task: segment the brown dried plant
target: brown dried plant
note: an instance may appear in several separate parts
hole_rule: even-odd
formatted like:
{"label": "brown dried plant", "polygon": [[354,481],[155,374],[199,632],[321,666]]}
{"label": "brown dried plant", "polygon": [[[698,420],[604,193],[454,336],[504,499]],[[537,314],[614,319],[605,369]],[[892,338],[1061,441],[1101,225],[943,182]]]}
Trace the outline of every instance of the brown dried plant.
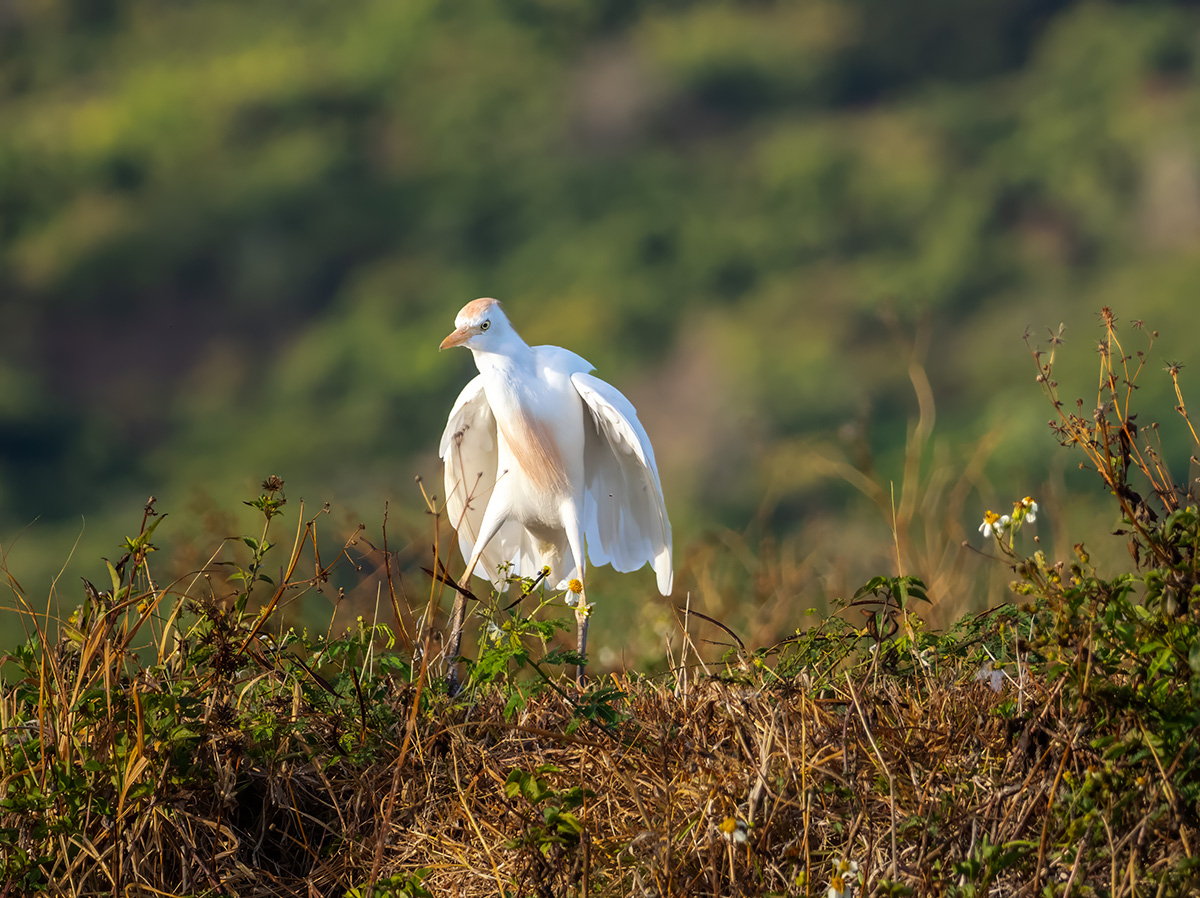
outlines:
{"label": "brown dried plant", "polygon": [[[1184,490],[1168,490],[1157,450],[1135,442],[1125,393],[1107,414],[1063,418],[1063,431],[1113,484],[1145,568],[1104,581],[1079,547],[1072,563],[1008,554],[1026,601],[963,618],[946,632],[903,626],[855,627],[836,614],[774,646],[742,640],[716,618],[737,649],[729,653],[696,637],[696,617],[680,614],[682,652],[659,678],[627,672],[600,677],[582,692],[556,676],[550,619],[561,603],[479,599],[503,638],[483,638],[460,696],[447,694],[439,645],[441,591],[451,585],[433,548],[429,594],[410,608],[400,572],[385,527],[373,543],[357,528],[325,562],[317,550],[317,520],[299,512],[290,551],[273,579],[264,563],[284,508],[281,482],[266,483],[254,506],[265,518],[258,536],[221,541],[203,568],[167,582],[152,563],[157,517],[149,506],[103,590],[87,585],[79,611],[63,622],[32,608],[19,583],[9,581],[31,629],[30,640],[6,657],[0,704],[0,895],[472,896],[1073,895],[1194,895],[1200,797],[1200,647],[1197,602],[1181,592],[1200,539],[1200,518]],[[285,626],[283,615],[298,596],[360,575],[391,603],[392,616],[313,636]],[[920,583],[909,574],[873,578],[863,590],[912,598]],[[1124,477],[1136,467],[1166,515],[1155,522]],[[1050,390],[1052,368],[1037,358]]]}

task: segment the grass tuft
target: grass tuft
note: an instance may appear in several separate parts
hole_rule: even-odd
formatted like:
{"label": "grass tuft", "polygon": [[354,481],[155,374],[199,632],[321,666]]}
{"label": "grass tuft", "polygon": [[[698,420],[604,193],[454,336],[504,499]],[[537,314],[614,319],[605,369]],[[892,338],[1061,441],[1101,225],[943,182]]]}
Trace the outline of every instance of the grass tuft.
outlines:
{"label": "grass tuft", "polygon": [[[934,632],[919,615],[930,595],[916,574],[873,577],[831,616],[758,648],[720,621],[685,604],[679,615],[681,653],[664,676],[608,673],[579,692],[560,669],[576,660],[555,643],[566,605],[540,581],[471,604],[481,637],[460,695],[449,695],[436,624],[449,575],[434,546],[428,600],[414,610],[393,573],[385,526],[380,550],[357,529],[330,564],[316,550],[316,520],[285,502],[283,481],[271,477],[251,504],[262,516],[261,531],[221,542],[201,569],[167,583],[152,564],[162,515],[148,502],[138,529],[65,621],[33,610],[19,583],[8,578],[31,637],[5,659],[0,709],[0,894],[427,896],[770,895],[1185,895],[1197,889],[1200,811],[1200,592],[1196,572],[1200,519],[1191,490],[1170,480],[1153,425],[1135,426],[1130,404],[1137,375],[1106,313],[1099,400],[1092,414],[1062,410],[1050,350],[1032,349],[1064,443],[1082,452],[1116,502],[1130,553],[1096,562],[1082,544],[1056,562],[1023,530],[1042,511],[1030,496],[1015,501],[1012,514],[987,513],[981,528],[999,560],[1013,569],[1018,599]],[[395,617],[312,635],[284,624],[292,602],[329,582],[359,542]],[[1175,367],[1179,417],[1191,429]]]}

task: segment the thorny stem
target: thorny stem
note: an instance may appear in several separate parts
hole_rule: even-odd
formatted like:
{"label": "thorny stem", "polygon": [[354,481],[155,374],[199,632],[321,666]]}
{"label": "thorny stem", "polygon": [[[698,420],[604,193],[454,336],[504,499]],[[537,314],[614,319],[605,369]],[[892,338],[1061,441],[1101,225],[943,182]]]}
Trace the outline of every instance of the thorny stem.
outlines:
{"label": "thorny stem", "polygon": [[1171,377],[1173,387],[1178,403],[1176,410],[1184,419],[1193,438],[1194,443],[1200,446],[1200,440],[1187,412],[1186,406],[1179,383],[1178,375],[1180,366],[1176,364],[1169,366],[1168,371]]}
{"label": "thorny stem", "polygon": [[[1067,413],[1058,393],[1057,384],[1052,378],[1056,347],[1062,343],[1061,330],[1051,335],[1048,358],[1043,361],[1043,351],[1032,346],[1027,333],[1025,341],[1038,368],[1038,381],[1056,413],[1058,421],[1050,424],[1064,446],[1079,445],[1117,500],[1123,516],[1148,548],[1162,561],[1168,560],[1164,548],[1147,531],[1143,501],[1128,486],[1128,470],[1131,462],[1142,471],[1163,507],[1169,512],[1179,509],[1180,498],[1160,455],[1148,444],[1144,446],[1137,441],[1138,429],[1129,415],[1132,394],[1146,363],[1145,352],[1138,352],[1138,364],[1132,372],[1115,328],[1116,318],[1106,306],[1101,313],[1107,333],[1099,345],[1101,360],[1095,409],[1090,424],[1083,413],[1082,401],[1077,402],[1078,413]],[[1118,427],[1114,430],[1109,410],[1116,415]],[[1176,381],[1176,392],[1183,409],[1182,397]]]}

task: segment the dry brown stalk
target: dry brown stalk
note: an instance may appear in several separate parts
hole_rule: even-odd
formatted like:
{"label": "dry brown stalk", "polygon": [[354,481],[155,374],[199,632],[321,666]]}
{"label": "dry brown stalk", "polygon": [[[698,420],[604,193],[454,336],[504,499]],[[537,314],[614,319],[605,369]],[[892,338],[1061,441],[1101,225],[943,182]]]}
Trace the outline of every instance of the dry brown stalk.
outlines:
{"label": "dry brown stalk", "polygon": [[[366,885],[380,845],[379,878],[424,871],[424,886],[435,894],[494,895],[504,887],[538,895],[626,895],[651,884],[664,895],[803,894],[822,891],[837,857],[855,859],[872,884],[890,878],[925,895],[951,884],[950,870],[986,838],[994,845],[1027,839],[1031,824],[1045,836],[1023,870],[1035,881],[1041,867],[1077,886],[1116,879],[1122,895],[1139,879],[1139,841],[1172,839],[1160,818],[1148,813],[1135,834],[1109,835],[1103,857],[1090,851],[1091,839],[1060,846],[1051,809],[1062,777],[1079,766],[1068,747],[1073,729],[1047,706],[1019,732],[991,726],[991,709],[1006,698],[980,685],[934,677],[903,684],[866,674],[846,677],[831,704],[781,682],[771,686],[693,679],[684,700],[668,685],[630,676],[620,678],[628,719],[607,736],[566,732],[576,710],[571,701],[547,689],[506,720],[501,694],[477,696],[473,706],[437,704],[413,716],[420,689],[397,689],[393,731],[372,733],[372,753],[355,759],[302,752],[272,768],[256,762],[238,768],[232,794],[181,783],[164,774],[170,759],[144,754],[126,768],[148,763],[152,795],[125,788],[121,838],[99,814],[89,818],[88,831],[64,837],[57,873],[70,895],[125,889],[172,893],[220,884],[227,892],[256,898],[286,894],[340,895]],[[589,791],[575,813],[586,837],[575,841],[538,840],[544,812],[576,786]],[[513,770],[542,776],[550,797],[536,803],[504,791]],[[96,731],[76,732],[63,746],[96,740]],[[211,742],[220,758],[234,732]],[[152,694],[151,684],[134,681],[129,688]],[[1034,751],[1024,743],[1045,738],[1045,747]],[[744,825],[726,834],[726,817]],[[830,768],[844,758],[845,774]]]}

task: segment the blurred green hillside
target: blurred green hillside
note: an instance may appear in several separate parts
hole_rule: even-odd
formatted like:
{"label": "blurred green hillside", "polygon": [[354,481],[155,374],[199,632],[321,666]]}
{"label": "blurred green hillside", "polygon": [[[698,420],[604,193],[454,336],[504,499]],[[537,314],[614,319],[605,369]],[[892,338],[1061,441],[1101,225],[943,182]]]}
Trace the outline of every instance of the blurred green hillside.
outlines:
{"label": "blurred green hillside", "polygon": [[[843,589],[858,569],[889,565],[888,523],[828,463],[840,454],[900,489],[904,437],[919,408],[909,369],[914,344],[938,412],[925,475],[953,479],[970,469],[967,498],[926,509],[950,544],[972,533],[983,507],[1027,494],[1071,496],[1073,459],[1054,446],[1021,335],[1067,323],[1062,393],[1087,396],[1093,388],[1095,313],[1103,304],[1162,331],[1139,400],[1165,419],[1173,405],[1165,360],[1200,370],[1200,13],[1193,4],[991,0],[804,0],[750,3],[529,0],[258,0],[11,0],[0,7],[0,544],[32,600],[41,603],[82,528],[83,537],[58,587],[65,603],[136,521],[148,494],[175,517],[157,533],[163,546],[185,545],[202,525],[229,536],[250,524],[210,515],[250,497],[267,473],[285,477],[291,499],[334,504],[329,533],[338,543],[358,520],[375,529],[389,500],[396,530],[429,541],[414,474],[441,492],[436,446],[451,401],[473,371],[468,353],[437,353],[460,305],[482,294],[500,297],[525,338],[574,348],[635,401],[658,450],[682,568],[704,555],[687,549],[721,528],[773,535],[812,576],[792,589],[797,607]],[[1045,519],[1105,530],[1082,501],[1042,501]],[[1185,474],[1189,447],[1164,431],[1169,456]]]}

